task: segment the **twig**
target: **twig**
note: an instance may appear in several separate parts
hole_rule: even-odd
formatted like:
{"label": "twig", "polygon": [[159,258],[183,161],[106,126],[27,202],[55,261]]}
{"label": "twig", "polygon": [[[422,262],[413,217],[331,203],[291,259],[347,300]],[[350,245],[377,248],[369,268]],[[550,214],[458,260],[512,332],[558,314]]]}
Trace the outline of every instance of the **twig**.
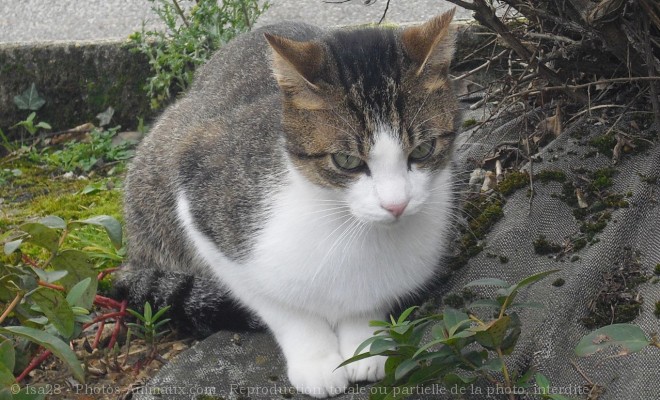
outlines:
{"label": "twig", "polygon": [[101,335],[103,331],[105,324],[105,320],[101,320],[103,321],[100,321],[94,341],[92,345],[92,349],[96,349],[97,348],[101,338]]}
{"label": "twig", "polygon": [[112,349],[117,340],[123,320],[124,317],[126,316],[127,300],[123,300],[121,304],[120,314],[122,314],[122,315],[118,317],[115,323],[115,326],[111,337],[108,346],[109,349]]}
{"label": "twig", "polygon": [[554,41],[559,42],[563,42],[573,44],[578,43],[578,42],[574,40],[564,36],[550,34],[544,33],[539,33],[529,32],[525,34],[525,35],[531,38],[534,38]]}
{"label": "twig", "polygon": [[185,15],[179,5],[177,0],[173,0],[173,3],[176,10],[180,17],[182,18],[183,22],[186,26],[186,27],[190,28],[190,25],[185,16]]}
{"label": "twig", "polygon": [[384,20],[388,11],[390,4],[390,0],[387,0],[385,8],[383,13],[378,23],[379,26]]}
{"label": "twig", "polygon": [[489,66],[495,61],[502,57],[505,54],[511,50],[506,49],[501,52],[487,61],[483,64],[453,79],[456,80],[461,80],[467,77],[472,75],[477,72]]}
{"label": "twig", "polygon": [[244,15],[246,26],[247,24],[248,30],[251,30],[252,29],[252,25],[250,20],[248,11],[244,0],[241,0],[241,8]]}
{"label": "twig", "polygon": [[19,292],[8,306],[0,317],[0,325],[7,317],[20,302],[23,296],[24,295],[20,292]]}
{"label": "twig", "polygon": [[550,86],[538,89],[532,89],[515,93],[509,97],[517,97],[538,94],[553,91],[565,90],[568,89],[573,90],[586,88],[595,85],[613,83],[621,83],[635,81],[660,81],[660,77],[649,77],[642,76],[638,77],[634,77],[618,78],[606,79],[582,84],[574,85]]}
{"label": "twig", "polygon": [[20,382],[33,370],[47,359],[53,353],[49,350],[44,350],[39,356],[33,359],[30,363],[16,379],[16,382]]}

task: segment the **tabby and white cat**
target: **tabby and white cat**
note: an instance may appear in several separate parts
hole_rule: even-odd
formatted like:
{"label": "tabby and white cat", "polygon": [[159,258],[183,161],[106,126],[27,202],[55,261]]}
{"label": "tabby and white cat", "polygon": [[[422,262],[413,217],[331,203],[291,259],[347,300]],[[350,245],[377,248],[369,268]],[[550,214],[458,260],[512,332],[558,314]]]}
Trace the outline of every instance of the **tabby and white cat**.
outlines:
{"label": "tabby and white cat", "polygon": [[391,306],[425,286],[436,272],[448,233],[452,195],[451,147],[455,134],[456,104],[447,75],[454,48],[455,35],[449,27],[453,10],[420,26],[405,28],[359,28],[328,32],[302,23],[285,23],[262,28],[242,36],[228,44],[200,70],[189,93],[166,111],[139,148],[126,180],[125,215],[129,241],[129,263],[117,282],[136,305],[148,300],[157,305],[172,304],[172,317],[186,320],[183,325],[204,335],[221,327],[236,328],[246,321],[263,321],[272,332],[287,359],[289,381],[300,390],[319,398],[341,393],[350,382],[383,378],[384,357],[370,358],[336,369],[373,331],[367,322],[384,317]]}

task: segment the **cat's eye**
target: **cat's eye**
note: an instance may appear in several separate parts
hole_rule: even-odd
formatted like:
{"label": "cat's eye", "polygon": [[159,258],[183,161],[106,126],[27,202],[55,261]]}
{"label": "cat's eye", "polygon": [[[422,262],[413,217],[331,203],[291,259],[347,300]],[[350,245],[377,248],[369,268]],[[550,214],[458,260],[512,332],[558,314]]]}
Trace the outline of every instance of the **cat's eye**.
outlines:
{"label": "cat's eye", "polygon": [[431,141],[424,142],[420,144],[412,150],[409,157],[411,161],[423,161],[430,157],[433,153],[435,149],[435,140],[429,140]]}
{"label": "cat's eye", "polygon": [[340,152],[332,154],[332,159],[336,166],[341,169],[348,171],[354,171],[359,169],[364,166],[364,161],[360,158],[344,152]]}

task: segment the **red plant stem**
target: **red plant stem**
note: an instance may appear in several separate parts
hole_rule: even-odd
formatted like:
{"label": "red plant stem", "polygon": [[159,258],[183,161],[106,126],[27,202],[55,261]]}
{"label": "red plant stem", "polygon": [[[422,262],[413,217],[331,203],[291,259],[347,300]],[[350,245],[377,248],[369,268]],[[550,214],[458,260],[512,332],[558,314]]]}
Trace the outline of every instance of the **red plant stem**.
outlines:
{"label": "red plant stem", "polygon": [[[113,299],[104,296],[96,295],[94,302],[98,305],[110,308],[121,309],[121,303]],[[65,291],[64,287],[39,280],[38,284],[41,286],[46,287],[60,291]]]}
{"label": "red plant stem", "polygon": [[66,289],[62,286],[53,284],[43,281],[40,280],[38,283],[41,286],[46,287],[60,291],[64,291]]}
{"label": "red plant stem", "polygon": [[123,300],[121,304],[120,313],[124,314],[123,315],[117,318],[117,320],[108,346],[109,350],[113,348],[118,336],[120,332],[120,330],[123,320],[123,316],[126,314],[127,300]]}
{"label": "red plant stem", "polygon": [[48,358],[52,353],[50,350],[44,350],[39,356],[35,357],[20,375],[16,379],[17,382],[20,382],[33,370]]}
{"label": "red plant stem", "polygon": [[27,255],[23,253],[22,257],[22,261],[27,264],[35,268],[37,268],[41,269],[41,268],[36,261]]}
{"label": "red plant stem", "polygon": [[118,311],[120,312],[115,312],[101,315],[97,317],[92,321],[88,323],[83,325],[83,329],[86,329],[91,326],[99,322],[104,321],[111,318],[117,318],[122,317],[126,315],[126,311]]}
{"label": "red plant stem", "polygon": [[97,303],[104,306],[117,309],[121,309],[122,305],[122,303],[110,298],[98,295],[96,295],[95,298],[95,303]]}
{"label": "red plant stem", "polygon": [[99,281],[101,281],[104,277],[113,272],[114,272],[120,268],[118,267],[116,268],[109,268],[102,271],[98,274],[97,279]]}
{"label": "red plant stem", "polygon": [[105,323],[105,320],[101,320],[103,321],[100,321],[96,335],[94,341],[92,345],[92,349],[96,349],[98,346],[99,342],[101,338],[101,335],[103,331]]}

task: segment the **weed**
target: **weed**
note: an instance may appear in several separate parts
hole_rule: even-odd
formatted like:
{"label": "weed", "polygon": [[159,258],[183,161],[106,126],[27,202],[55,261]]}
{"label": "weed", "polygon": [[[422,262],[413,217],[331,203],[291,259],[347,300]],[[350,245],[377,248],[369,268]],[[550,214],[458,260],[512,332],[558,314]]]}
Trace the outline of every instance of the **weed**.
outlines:
{"label": "weed", "polygon": [[[371,325],[378,329],[373,336],[362,343],[356,350],[354,356],[343,362],[341,366],[366,358],[376,356],[386,356],[385,378],[376,385],[377,390],[371,392],[371,399],[403,398],[416,394],[414,388],[419,385],[440,382],[447,387],[468,386],[481,377],[502,388],[524,387],[532,383],[533,373],[519,374],[508,366],[506,358],[514,349],[522,330],[522,324],[516,312],[511,311],[511,307],[526,307],[523,303],[514,304],[513,300],[521,289],[556,271],[546,271],[528,277],[513,285],[496,278],[484,278],[470,283],[465,287],[484,286],[496,286],[497,292],[496,299],[479,299],[468,304],[468,308],[485,308],[496,311],[494,319],[483,319],[474,313],[469,313],[447,306],[442,313],[409,320],[416,307],[408,308],[396,319],[392,316],[389,321],[371,321]],[[545,377],[536,375],[541,387],[548,387],[549,383]],[[451,297],[451,302],[459,306],[464,298],[457,295]]]}
{"label": "weed", "polygon": [[477,124],[477,123],[476,119],[472,118],[468,119],[467,118],[464,122],[463,120],[462,127],[465,129],[467,129]]}
{"label": "weed", "polygon": [[67,142],[62,149],[53,151],[49,148],[39,151],[33,148],[29,157],[34,162],[45,164],[59,169],[64,172],[90,172],[95,166],[126,160],[130,158],[134,155],[133,144],[126,142],[120,144],[116,146],[112,144],[112,139],[117,133],[120,127],[119,126],[107,130],[95,129],[89,134],[89,138],[85,141],[75,141]]}
{"label": "weed", "polygon": [[535,253],[541,255],[546,255],[561,252],[561,246],[552,242],[548,241],[544,235],[539,235],[539,237],[535,240],[533,244]]}
{"label": "weed", "polygon": [[[122,246],[122,228],[118,221],[108,216],[99,216],[83,220],[67,222],[57,216],[48,216],[37,221],[24,223],[3,235],[4,257],[0,258],[0,301],[7,304],[0,317],[0,322],[11,321],[13,326],[0,326],[0,355],[0,371],[4,371],[3,375],[4,383],[18,383],[35,367],[52,353],[69,367],[75,379],[85,383],[85,374],[76,355],[69,347],[69,341],[80,336],[84,329],[113,317],[120,324],[124,306],[113,300],[97,295],[99,266],[111,254],[118,264],[122,259],[117,252]],[[29,358],[36,348],[15,345],[19,339],[28,341],[46,349],[16,378],[12,374],[16,357]],[[86,230],[86,227],[101,229],[107,234],[105,241],[79,245],[80,241],[75,239],[76,235]],[[118,310],[114,313],[104,314],[92,319],[89,315],[94,305]],[[110,341],[109,349],[113,347],[117,337],[115,333]]]}
{"label": "weed", "polygon": [[208,60],[213,52],[230,39],[252,27],[257,17],[268,7],[267,3],[260,6],[258,0],[227,0],[220,2],[213,0],[197,0],[189,7],[181,7],[179,0],[148,0],[155,4],[151,7],[167,28],[167,32],[142,30],[131,35],[129,39],[134,51],[146,54],[154,74],[145,85],[153,109],[161,108],[168,99],[176,92],[185,90],[191,83],[195,68]]}
{"label": "weed", "polygon": [[131,334],[144,339],[147,344],[150,348],[150,353],[154,351],[157,339],[168,332],[168,330],[160,330],[161,327],[170,321],[170,318],[162,319],[160,318],[169,310],[171,306],[167,306],[160,309],[153,315],[150,303],[146,301],[142,314],[132,309],[128,309],[126,310],[140,322],[138,323],[128,323],[127,325],[131,330]]}

